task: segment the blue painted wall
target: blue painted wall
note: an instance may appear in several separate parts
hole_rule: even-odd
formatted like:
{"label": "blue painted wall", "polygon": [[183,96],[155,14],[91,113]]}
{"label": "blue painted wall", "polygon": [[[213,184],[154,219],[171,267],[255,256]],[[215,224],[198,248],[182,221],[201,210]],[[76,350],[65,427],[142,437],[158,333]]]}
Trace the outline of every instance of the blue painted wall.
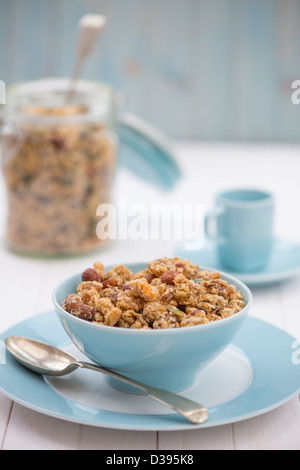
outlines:
{"label": "blue painted wall", "polygon": [[300,78],[300,0],[0,0],[0,78],[8,83],[48,76],[66,76],[71,73],[74,56],[77,22],[81,15],[91,12],[108,14],[109,23],[95,52],[84,70],[84,78],[100,79],[111,83],[126,96],[126,108],[153,122],[165,130],[171,137],[183,139],[300,142],[300,107],[291,103],[291,81]]}

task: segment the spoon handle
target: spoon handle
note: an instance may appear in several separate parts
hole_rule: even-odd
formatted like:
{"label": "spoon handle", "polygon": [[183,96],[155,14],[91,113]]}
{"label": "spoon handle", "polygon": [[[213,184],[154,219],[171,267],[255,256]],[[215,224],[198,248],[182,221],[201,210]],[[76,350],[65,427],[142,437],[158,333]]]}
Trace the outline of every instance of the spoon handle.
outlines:
{"label": "spoon handle", "polygon": [[88,14],[83,16],[80,20],[78,25],[79,27],[78,41],[76,55],[76,59],[72,75],[70,84],[70,88],[68,92],[68,99],[70,102],[76,90],[76,84],[79,78],[84,64],[86,60],[91,53],[96,43],[96,41],[102,30],[106,24],[106,18],[101,15]]}
{"label": "spoon handle", "polygon": [[144,391],[149,396],[153,399],[163,404],[177,412],[186,418],[186,419],[195,424],[200,424],[205,422],[209,416],[208,410],[201,405],[193,401],[175,393],[165,390],[152,387],[120,374],[119,373],[98,365],[85,362],[77,362],[78,367],[89,369],[103,373],[126,383]]}

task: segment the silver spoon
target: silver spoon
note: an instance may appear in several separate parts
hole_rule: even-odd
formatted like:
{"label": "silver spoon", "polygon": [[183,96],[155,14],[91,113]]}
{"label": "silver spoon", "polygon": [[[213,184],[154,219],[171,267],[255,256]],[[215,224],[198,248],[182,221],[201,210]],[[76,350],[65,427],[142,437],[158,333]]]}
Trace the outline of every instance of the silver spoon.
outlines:
{"label": "silver spoon", "polygon": [[5,345],[9,352],[24,366],[40,374],[50,376],[61,376],[69,374],[78,368],[85,368],[100,372],[115,378],[144,391],[148,396],[174,410],[185,417],[186,419],[195,424],[200,424],[206,422],[209,416],[208,410],[200,404],[169,391],[152,387],[122,375],[114,371],[95,364],[79,361],[69,354],[50,345],[34,340],[22,337],[12,336],[5,339]]}

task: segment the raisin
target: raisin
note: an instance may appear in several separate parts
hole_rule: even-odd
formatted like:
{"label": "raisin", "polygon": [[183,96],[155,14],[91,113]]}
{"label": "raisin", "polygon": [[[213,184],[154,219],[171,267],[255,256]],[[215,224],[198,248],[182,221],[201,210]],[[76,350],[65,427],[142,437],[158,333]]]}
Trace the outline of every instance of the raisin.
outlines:
{"label": "raisin", "polygon": [[107,279],[102,282],[103,288],[112,287],[117,287],[118,285],[118,281],[115,279]]}

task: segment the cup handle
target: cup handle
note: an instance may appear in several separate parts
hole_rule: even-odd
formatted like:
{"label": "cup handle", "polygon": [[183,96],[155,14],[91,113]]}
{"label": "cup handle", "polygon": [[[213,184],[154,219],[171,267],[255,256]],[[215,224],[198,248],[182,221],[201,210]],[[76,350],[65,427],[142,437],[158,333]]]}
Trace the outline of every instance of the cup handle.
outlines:
{"label": "cup handle", "polygon": [[216,227],[218,218],[219,218],[224,215],[225,211],[223,208],[219,207],[215,207],[207,214],[206,215],[204,221],[205,235],[210,239],[216,243],[219,244],[225,244],[226,240],[225,237],[219,236],[217,234]]}

